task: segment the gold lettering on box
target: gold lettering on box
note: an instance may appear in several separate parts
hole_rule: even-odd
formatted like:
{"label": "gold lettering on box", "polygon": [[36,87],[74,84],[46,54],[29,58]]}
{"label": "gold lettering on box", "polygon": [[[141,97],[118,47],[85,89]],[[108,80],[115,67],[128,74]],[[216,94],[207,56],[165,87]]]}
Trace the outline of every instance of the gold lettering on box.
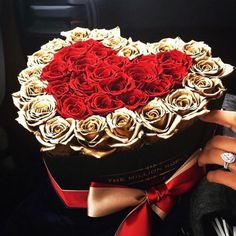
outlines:
{"label": "gold lettering on box", "polygon": [[121,173],[117,173],[110,175],[104,175],[100,177],[100,181],[112,184],[114,184],[138,187],[145,187],[155,185],[161,183],[166,180],[184,163],[185,160],[182,156],[182,158],[172,159],[163,161],[159,163],[156,163],[148,165],[143,168],[138,169]]}

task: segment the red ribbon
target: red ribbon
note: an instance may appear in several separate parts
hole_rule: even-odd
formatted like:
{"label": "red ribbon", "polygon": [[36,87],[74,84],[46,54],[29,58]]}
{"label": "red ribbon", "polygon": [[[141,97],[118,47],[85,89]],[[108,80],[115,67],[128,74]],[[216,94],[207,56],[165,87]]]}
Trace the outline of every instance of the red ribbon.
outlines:
{"label": "red ribbon", "polygon": [[170,212],[174,205],[177,196],[180,196],[190,190],[204,175],[204,170],[196,164],[190,168],[186,171],[174,178],[166,184],[154,187],[146,191],[146,199],[143,204],[130,213],[122,223],[117,232],[117,235],[122,236],[127,236],[131,235],[140,236],[147,236],[151,234],[151,227],[150,206],[155,206],[162,210],[166,215]]}
{"label": "red ribbon", "polygon": [[88,190],[64,190],[60,188],[56,181],[51,174],[46,164],[45,162],[45,164],[51,183],[58,195],[67,207],[74,208],[87,208],[87,202],[88,194]]}

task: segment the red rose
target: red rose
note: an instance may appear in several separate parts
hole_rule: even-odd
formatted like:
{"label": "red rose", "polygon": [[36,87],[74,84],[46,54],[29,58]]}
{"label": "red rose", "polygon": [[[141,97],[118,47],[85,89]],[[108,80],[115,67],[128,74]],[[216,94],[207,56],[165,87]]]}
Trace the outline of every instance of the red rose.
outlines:
{"label": "red rose", "polygon": [[88,100],[88,109],[89,109],[91,113],[100,115],[104,116],[113,111],[117,109],[122,107],[123,103],[121,101],[117,101],[109,95],[101,93],[94,93],[96,94],[92,94]]}
{"label": "red rose", "polygon": [[162,71],[162,68],[157,65],[154,61],[136,61],[125,67],[124,71],[135,80],[135,83],[138,89],[142,84],[146,83],[149,83],[154,82],[159,79],[159,75]]}
{"label": "red rose", "polygon": [[173,81],[173,84],[179,85],[183,83],[182,82],[183,79],[188,73],[187,69],[183,66],[179,65],[180,66],[171,65],[170,67],[166,66],[167,67],[163,69],[163,71],[160,76],[161,79],[168,79]]}
{"label": "red rose", "polygon": [[173,64],[180,65],[184,66],[188,71],[192,65],[192,58],[186,54],[179,51],[175,49],[176,50],[172,50],[165,52],[163,52],[156,54],[156,59],[159,64],[166,65]]}
{"label": "red rose", "polygon": [[81,72],[79,73],[72,73],[71,78],[69,84],[70,88],[72,89],[75,94],[80,94],[82,97],[82,95],[86,96],[90,96],[92,94],[97,92],[98,90],[96,83],[92,82],[94,81],[89,80],[87,75],[85,72]]}
{"label": "red rose", "polygon": [[132,90],[135,88],[135,83],[133,79],[129,76],[126,74],[122,72],[119,72],[112,77],[106,80],[101,80],[101,82],[99,84],[100,87],[103,92],[114,96],[117,96]]}
{"label": "red rose", "polygon": [[121,68],[125,65],[130,63],[129,59],[125,57],[121,57],[114,54],[115,55],[112,55],[108,57],[104,60],[107,64],[113,66],[113,65],[117,66]]}
{"label": "red rose", "polygon": [[184,77],[187,75],[188,71],[192,64],[192,58],[184,53],[181,52],[177,50],[170,50],[172,51],[162,52],[157,54],[156,57],[157,63],[161,65],[163,69],[161,76],[162,78],[164,77],[172,80],[176,84],[181,84]]}
{"label": "red rose", "polygon": [[86,56],[91,57],[95,57],[99,59],[103,59],[110,56],[110,55],[115,54],[116,54],[116,51],[110,48],[105,47],[104,45],[100,43],[100,44],[92,46],[88,52],[87,52]]}
{"label": "red rose", "polygon": [[132,61],[133,63],[144,62],[156,62],[156,55],[143,55],[138,57],[137,57]]}
{"label": "red rose", "polygon": [[172,80],[162,79],[164,80],[157,81],[150,83],[146,83],[141,87],[142,91],[143,91],[151,98],[160,97],[170,92],[171,89],[173,85],[174,84],[170,81]]}
{"label": "red rose", "polygon": [[116,98],[120,100],[124,103],[124,105],[125,107],[131,110],[134,110],[140,106],[143,106],[147,104],[149,99],[148,95],[144,92],[138,89],[134,89],[134,90],[128,92],[121,95]]}
{"label": "red rose", "polygon": [[98,45],[100,45],[100,43],[95,40],[91,39],[83,41],[79,41],[77,42],[72,45],[75,49],[76,48],[86,49],[85,53],[86,52],[88,52],[91,47]]}
{"label": "red rose", "polygon": [[58,52],[54,55],[54,58],[58,59],[58,58],[66,62],[67,62],[70,57],[73,56],[80,56],[85,55],[88,51],[93,45],[97,45],[97,42],[91,39],[91,40],[84,41],[80,41],[76,43],[69,46],[67,46],[63,48]]}
{"label": "red rose", "polygon": [[42,71],[41,78],[50,82],[50,81],[59,80],[63,79],[68,73],[67,68],[67,64],[61,60],[57,59],[59,60],[54,59],[54,60],[50,62],[47,66],[44,67]]}
{"label": "red rose", "polygon": [[55,59],[59,59],[65,62],[69,62],[67,61],[72,57],[76,57],[74,56],[80,57],[84,56],[87,51],[87,48],[76,48],[72,46],[68,46],[70,47],[66,47],[62,49],[57,53],[56,53],[54,57]]}
{"label": "red rose", "polygon": [[87,66],[93,65],[96,64],[97,60],[95,57],[89,57],[82,55],[72,55],[68,60],[68,70],[71,71],[82,71],[86,70]]}
{"label": "red rose", "polygon": [[69,86],[68,82],[65,80],[56,80],[51,82],[50,82],[47,87],[46,89],[47,93],[53,95],[54,97],[54,98],[58,99],[64,95],[69,94],[70,87]]}
{"label": "red rose", "polygon": [[72,95],[69,94],[62,97],[58,100],[57,101],[57,111],[62,117],[67,118],[73,118],[78,120],[87,118],[90,114],[91,115],[88,111],[87,107],[85,103],[85,99],[82,97],[78,96],[74,94]]}
{"label": "red rose", "polygon": [[92,66],[92,65],[87,67],[87,73],[90,79],[94,81],[98,82],[102,80],[106,80],[110,78],[118,72],[121,69],[115,65],[111,66],[104,62],[102,62],[100,63]]}

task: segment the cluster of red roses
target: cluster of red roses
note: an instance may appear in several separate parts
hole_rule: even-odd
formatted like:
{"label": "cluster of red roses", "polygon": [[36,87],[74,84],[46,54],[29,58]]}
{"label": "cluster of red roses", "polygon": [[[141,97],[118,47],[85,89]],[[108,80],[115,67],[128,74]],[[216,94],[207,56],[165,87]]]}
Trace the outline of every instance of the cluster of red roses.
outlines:
{"label": "cluster of red roses", "polygon": [[69,117],[80,120],[95,114],[103,116],[119,108],[124,107],[133,110],[145,105],[155,97],[160,97],[169,93],[171,89],[181,84],[183,79],[187,75],[192,63],[192,59],[187,55],[177,50],[173,50],[166,52],[162,52],[155,55],[145,55],[139,56],[132,60],[130,60],[126,57],[117,56],[117,51],[107,47],[95,40],[90,39],[86,41],[80,41],[69,46],[65,47],[55,54],[53,59],[48,65],[43,68],[41,78],[48,81],[48,85],[46,89],[47,93],[53,95],[56,100],[57,108],[57,112],[65,118]]}

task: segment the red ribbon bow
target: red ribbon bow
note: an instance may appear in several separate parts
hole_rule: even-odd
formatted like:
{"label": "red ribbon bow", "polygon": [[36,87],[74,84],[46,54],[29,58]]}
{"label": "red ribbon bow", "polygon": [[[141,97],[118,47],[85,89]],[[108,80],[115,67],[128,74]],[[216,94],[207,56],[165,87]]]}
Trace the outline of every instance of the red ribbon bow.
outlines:
{"label": "red ribbon bow", "polygon": [[66,205],[70,207],[88,208],[88,216],[97,217],[108,215],[119,211],[128,207],[134,207],[134,209],[128,214],[119,227],[115,235],[124,236],[134,235],[137,236],[148,236],[151,232],[151,225],[150,208],[163,219],[170,212],[174,205],[177,196],[180,196],[188,191],[201,179],[204,174],[204,169],[197,165],[197,153],[195,153],[181,166],[173,176],[162,185],[156,186],[146,190],[130,188],[126,186],[121,186],[92,182],[89,191],[85,190],[62,190],[58,185],[48,170],[49,176],[56,191]]}

